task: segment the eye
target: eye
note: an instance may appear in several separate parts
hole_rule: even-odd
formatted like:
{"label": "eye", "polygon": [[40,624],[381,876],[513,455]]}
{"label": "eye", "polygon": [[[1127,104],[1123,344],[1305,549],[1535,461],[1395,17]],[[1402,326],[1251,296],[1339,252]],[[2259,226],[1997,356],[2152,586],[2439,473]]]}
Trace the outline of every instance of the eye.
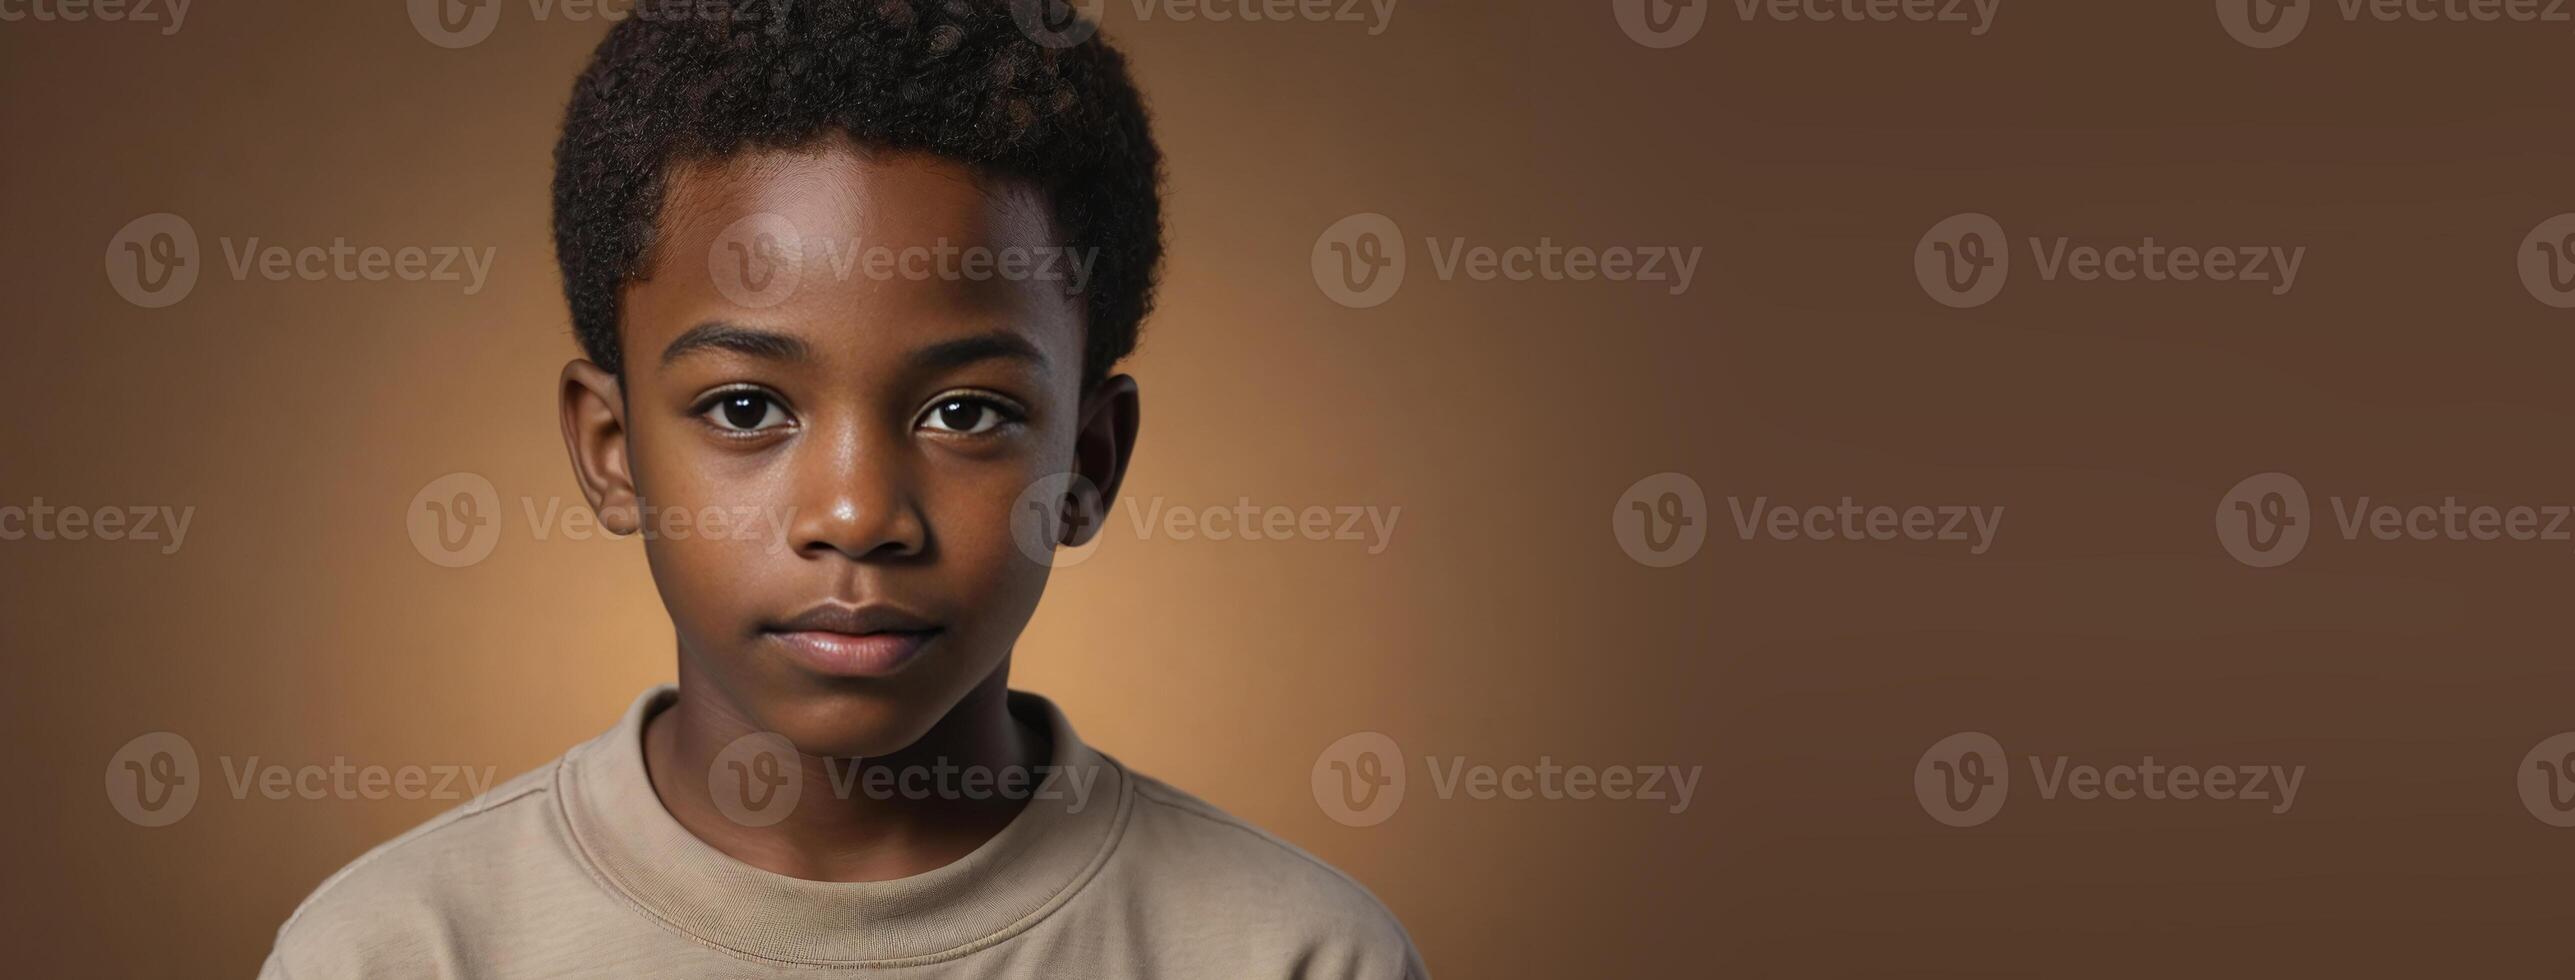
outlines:
{"label": "eye", "polygon": [[700,414],[720,429],[733,433],[752,433],[784,426],[790,422],[783,406],[775,397],[761,391],[742,389],[718,393],[710,403],[701,409]]}
{"label": "eye", "polygon": [[919,424],[932,431],[963,435],[981,435],[1017,420],[1013,411],[1007,406],[991,398],[980,396],[948,396],[935,401],[923,415]]}

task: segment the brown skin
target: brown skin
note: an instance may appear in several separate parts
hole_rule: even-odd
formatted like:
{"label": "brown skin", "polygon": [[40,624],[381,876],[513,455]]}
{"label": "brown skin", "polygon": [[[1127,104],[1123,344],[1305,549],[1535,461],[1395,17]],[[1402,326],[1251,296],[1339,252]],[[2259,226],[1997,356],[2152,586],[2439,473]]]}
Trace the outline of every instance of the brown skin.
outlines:
{"label": "brown skin", "polygon": [[[831,793],[826,759],[864,758],[868,765],[1034,765],[1046,757],[1045,735],[1013,720],[1004,703],[1011,650],[1041,596],[1049,568],[1024,556],[1011,539],[1010,510],[1022,492],[1046,474],[1077,473],[1100,491],[1067,496],[1065,546],[1085,543],[1122,480],[1137,433],[1138,389],[1124,374],[1084,386],[1081,303],[1060,281],[839,273],[808,247],[793,291],[775,305],[747,309],[709,267],[736,221],[763,211],[786,218],[807,243],[1038,249],[1056,244],[1039,194],[929,155],[880,153],[833,140],[795,151],[760,150],[673,171],[648,274],[622,291],[623,377],[577,359],[561,375],[561,421],[572,463],[591,506],[615,533],[659,532],[668,513],[753,508],[785,519],[727,535],[646,533],[646,558],[677,633],[679,700],[646,727],[645,760],[661,802],[692,833],[732,857],[772,872],[820,881],[886,880],[933,870],[969,853],[1014,818],[1025,800],[912,799]],[[782,652],[774,630],[819,603],[900,608],[936,629],[919,654],[889,676],[841,677],[813,669]],[[754,829],[727,818],[712,800],[708,767],[737,737],[777,732],[798,748],[806,791],[784,822]],[[675,341],[712,322],[754,342],[715,343],[664,356]]]}

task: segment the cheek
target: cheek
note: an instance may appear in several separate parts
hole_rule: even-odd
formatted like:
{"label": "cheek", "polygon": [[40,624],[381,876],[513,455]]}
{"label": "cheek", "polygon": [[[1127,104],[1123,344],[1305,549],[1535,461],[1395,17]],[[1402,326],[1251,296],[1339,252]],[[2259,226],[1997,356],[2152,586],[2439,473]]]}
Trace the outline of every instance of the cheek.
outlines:
{"label": "cheek", "polygon": [[1035,462],[1009,465],[980,464],[951,471],[926,489],[922,504],[938,537],[938,565],[961,598],[969,598],[984,620],[1014,630],[1030,616],[1046,581],[1048,566],[1030,557],[1027,548],[1014,534],[1014,511],[1029,504],[1024,494],[1040,470]]}
{"label": "cheek", "polygon": [[651,575],[661,593],[667,611],[684,636],[701,636],[726,629],[727,612],[741,607],[734,594],[748,585],[738,571],[744,566],[728,550],[733,543],[689,533],[684,536],[647,529],[644,543]]}
{"label": "cheek", "polygon": [[761,474],[730,474],[692,450],[689,433],[634,432],[634,472],[641,505],[639,531],[652,575],[677,626],[690,635],[730,629],[728,614],[741,608],[740,598],[753,593],[760,571],[792,558],[788,553],[785,502],[769,498],[770,482]]}
{"label": "cheek", "polygon": [[[761,575],[782,563],[779,533],[762,518],[746,520],[735,517],[736,508],[687,506],[688,521],[684,526],[663,524],[661,519],[680,510],[675,506],[652,514],[656,522],[642,531],[648,566],[674,623],[685,635],[705,637],[731,633],[742,625],[736,621],[745,611],[758,608]],[[710,529],[703,518],[710,509],[722,513],[723,525]]]}

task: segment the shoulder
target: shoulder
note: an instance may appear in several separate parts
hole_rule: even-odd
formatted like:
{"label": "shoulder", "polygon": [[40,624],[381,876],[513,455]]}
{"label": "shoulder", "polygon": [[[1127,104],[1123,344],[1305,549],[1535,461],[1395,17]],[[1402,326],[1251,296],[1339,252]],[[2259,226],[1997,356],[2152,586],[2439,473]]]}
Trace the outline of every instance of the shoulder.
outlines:
{"label": "shoulder", "polygon": [[1321,975],[1417,978],[1427,976],[1406,931],[1387,907],[1355,879],[1292,844],[1187,792],[1127,769],[1134,786],[1134,809],[1121,850],[1139,863],[1155,889],[1182,908],[1201,909],[1222,917],[1231,941],[1248,947],[1272,944],[1306,959]]}
{"label": "shoulder", "polygon": [[368,851],[322,881],[280,926],[263,978],[314,975],[354,975],[404,971],[392,968],[435,961],[438,938],[460,911],[487,906],[496,891],[507,889],[530,874],[529,853],[557,830],[553,814],[553,783],[561,758],[513,778]]}

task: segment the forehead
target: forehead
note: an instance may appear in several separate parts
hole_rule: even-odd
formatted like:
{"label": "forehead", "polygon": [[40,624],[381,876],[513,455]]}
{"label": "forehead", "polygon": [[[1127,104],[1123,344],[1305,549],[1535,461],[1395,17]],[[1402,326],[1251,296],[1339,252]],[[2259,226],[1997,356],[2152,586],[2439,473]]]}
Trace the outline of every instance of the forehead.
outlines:
{"label": "forehead", "polygon": [[1023,181],[981,174],[972,167],[926,154],[869,151],[840,139],[795,149],[759,149],[675,168],[670,174],[646,276],[626,287],[622,328],[630,366],[658,357],[662,344],[701,322],[722,321],[797,333],[823,351],[918,346],[966,333],[1003,329],[1022,333],[1059,363],[1078,363],[1078,314],[1062,271],[1075,268],[1070,252],[1055,242],[1042,195]]}

